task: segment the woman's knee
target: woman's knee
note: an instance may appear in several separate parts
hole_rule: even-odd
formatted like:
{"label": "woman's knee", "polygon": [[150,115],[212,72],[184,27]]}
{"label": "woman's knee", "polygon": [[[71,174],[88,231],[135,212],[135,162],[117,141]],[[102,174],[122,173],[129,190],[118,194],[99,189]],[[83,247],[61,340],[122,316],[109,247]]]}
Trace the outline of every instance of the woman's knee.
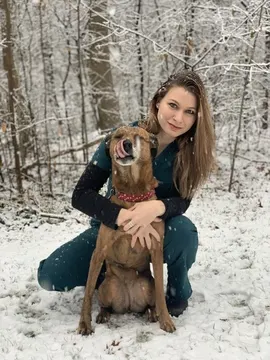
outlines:
{"label": "woman's knee", "polygon": [[193,231],[197,232],[197,229],[193,222],[187,217],[183,215],[179,215],[166,220],[165,225],[165,232],[169,231],[180,232],[185,232],[189,231],[193,232]]}
{"label": "woman's knee", "polygon": [[59,292],[71,290],[73,288],[70,286],[65,281],[65,280],[63,272],[61,268],[58,270],[52,263],[50,256],[48,259],[45,259],[40,262],[37,274],[37,280],[40,286],[44,289],[48,291],[61,291]]}
{"label": "woman's knee", "polygon": [[169,260],[173,258],[178,258],[185,255],[190,259],[190,262],[194,262],[197,251],[198,245],[198,235],[196,227],[190,219],[185,216],[181,215],[182,216],[177,216],[170,219],[165,222],[164,252],[165,261]]}
{"label": "woman's knee", "polygon": [[43,260],[40,262],[37,274],[37,279],[40,286],[46,290],[51,291],[67,291],[75,287],[84,285],[86,281],[91,257],[95,247],[98,229],[90,228],[72,240],[56,249],[48,258]]}
{"label": "woman's knee", "polygon": [[41,261],[38,268],[37,276],[37,280],[40,286],[44,289],[48,291],[53,291],[54,289],[52,285],[53,285],[51,280],[47,273],[46,276],[44,270],[43,272],[43,267],[46,260],[47,259],[45,259]]}

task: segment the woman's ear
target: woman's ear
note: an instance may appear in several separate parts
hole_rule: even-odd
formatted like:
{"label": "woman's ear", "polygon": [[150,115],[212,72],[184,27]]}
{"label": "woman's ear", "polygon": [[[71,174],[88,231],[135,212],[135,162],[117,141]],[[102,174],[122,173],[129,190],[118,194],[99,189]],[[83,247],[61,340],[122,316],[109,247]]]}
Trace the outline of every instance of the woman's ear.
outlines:
{"label": "woman's ear", "polygon": [[159,109],[159,103],[160,102],[156,103],[156,108]]}

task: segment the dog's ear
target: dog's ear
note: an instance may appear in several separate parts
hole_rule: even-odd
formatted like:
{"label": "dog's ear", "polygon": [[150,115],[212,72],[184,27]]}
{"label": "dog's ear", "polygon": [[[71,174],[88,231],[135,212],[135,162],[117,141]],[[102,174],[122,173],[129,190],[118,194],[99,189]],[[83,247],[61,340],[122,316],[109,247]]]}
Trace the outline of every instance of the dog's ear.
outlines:
{"label": "dog's ear", "polygon": [[155,158],[157,154],[158,148],[158,140],[156,136],[157,135],[151,134],[150,135],[150,146],[151,154],[152,158]]}
{"label": "dog's ear", "polygon": [[110,145],[112,134],[113,133],[108,133],[105,138],[104,140],[105,144],[105,151],[107,156],[110,157]]}

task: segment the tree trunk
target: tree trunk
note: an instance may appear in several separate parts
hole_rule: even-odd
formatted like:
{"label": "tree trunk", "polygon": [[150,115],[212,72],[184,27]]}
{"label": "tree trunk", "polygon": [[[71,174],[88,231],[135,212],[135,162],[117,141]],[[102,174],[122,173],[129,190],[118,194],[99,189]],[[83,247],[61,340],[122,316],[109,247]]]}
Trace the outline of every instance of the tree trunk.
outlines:
{"label": "tree trunk", "polygon": [[20,168],[20,164],[19,147],[17,138],[16,127],[15,104],[14,95],[16,88],[17,81],[16,80],[16,73],[14,65],[13,53],[12,48],[12,30],[11,23],[10,10],[8,0],[2,0],[1,4],[4,14],[3,36],[6,40],[3,49],[3,60],[4,70],[6,71],[8,80],[8,88],[9,92],[8,97],[8,104],[10,124],[12,142],[13,146],[14,157],[16,177],[17,187],[18,192],[21,194],[23,193],[22,177]]}
{"label": "tree trunk", "polygon": [[[164,63],[165,73],[168,78],[169,74],[170,76],[169,71],[169,67],[168,56],[165,52],[164,56],[164,60],[165,64]],[[160,13],[159,6],[157,2],[157,0],[154,0],[156,13],[157,14],[157,18],[161,24],[162,21],[162,18]],[[161,35],[164,45],[167,43],[166,35],[166,31],[164,29],[161,31]],[[164,76],[164,73],[162,72],[161,71],[161,76]]]}
{"label": "tree trunk", "polygon": [[[27,63],[27,57],[25,49],[22,44],[23,44],[23,36],[21,26],[17,26],[18,41],[17,48],[19,56],[22,71],[22,75],[21,88],[24,84],[24,91],[25,95],[24,97],[20,96],[21,100],[24,104],[25,112],[20,115],[17,111],[17,118],[20,119],[20,125],[26,130],[20,131],[20,144],[21,160],[22,166],[25,165],[26,157],[31,151],[34,157],[35,155],[35,145],[37,142],[37,133],[35,123],[35,118],[30,96],[31,89],[29,85],[29,81],[31,84],[31,74],[32,70],[31,61],[30,62],[30,72]],[[29,52],[29,57],[31,57],[31,49],[27,49]],[[29,15],[28,5],[26,3],[26,9]],[[29,35],[32,39],[33,34]],[[30,76],[30,81],[27,80]]]}
{"label": "tree trunk", "polygon": [[46,42],[44,37],[43,12],[43,7],[40,3],[39,5],[39,14],[40,36],[40,43],[42,60],[43,70],[44,92],[44,114],[45,124],[46,148],[48,163],[48,182],[49,190],[52,194],[53,191],[52,186],[52,173],[51,154],[49,138],[48,122],[46,121],[47,117],[48,95],[47,67],[47,61],[48,52],[46,52]]}
{"label": "tree trunk", "polygon": [[189,12],[187,12],[186,17],[186,25],[185,44],[185,62],[186,60],[185,66],[184,64],[185,69],[189,69],[191,67],[188,65],[190,62],[190,58],[192,53],[193,47],[193,42],[194,22],[194,16],[195,10],[193,5],[195,0],[191,0],[186,3],[186,7],[191,6],[190,11],[190,15],[189,17]]}
{"label": "tree trunk", "polygon": [[[252,118],[249,107],[250,99],[250,90],[247,85],[247,87],[244,96],[244,100],[243,107],[244,105],[243,112],[243,116],[242,114],[243,120],[243,136],[246,141],[247,137],[247,129],[250,118]],[[249,9],[250,4],[246,1],[241,1],[241,4],[244,9],[247,14]],[[249,46],[246,47],[245,56],[245,63],[248,64],[249,62],[249,50],[250,52]],[[249,22],[248,17],[244,23],[245,27],[245,31],[248,32],[249,30]]]}
{"label": "tree trunk", "polygon": [[[64,24],[66,36],[66,45],[68,53],[67,58],[67,64],[66,69],[62,83],[62,92],[64,101],[65,111],[65,116],[66,120],[67,128],[69,143],[70,147],[73,148],[73,141],[71,128],[70,124],[70,120],[68,120],[69,114],[67,100],[67,91],[66,84],[70,73],[71,65],[72,67],[71,60],[70,40],[70,36],[68,30],[70,27],[71,29],[71,4],[69,1],[68,6],[68,16],[67,20]],[[72,151],[71,155],[73,163],[77,160],[74,153]]]}
{"label": "tree trunk", "polygon": [[[231,192],[233,181],[235,167],[235,163],[237,155],[238,147],[242,125],[243,119],[244,106],[246,99],[246,95],[248,86],[250,82],[250,75],[251,67],[249,67],[250,71],[246,73],[244,80],[244,86],[241,100],[240,111],[239,115],[238,126],[235,140],[233,154],[232,160],[230,177],[228,191]],[[254,39],[252,48],[248,61],[249,66],[253,61],[257,43],[259,32],[257,32],[254,37]],[[260,12],[258,24],[258,28],[261,24],[263,10],[263,7],[261,7]]]}
{"label": "tree trunk", "polygon": [[89,14],[90,19],[89,24],[89,28],[91,35],[92,43],[89,49],[90,54],[89,59],[89,71],[93,95],[96,105],[98,115],[97,124],[97,128],[104,130],[105,129],[113,127],[120,122],[119,107],[119,103],[115,93],[110,63],[110,50],[106,39],[108,35],[108,29],[103,24],[103,19],[99,14],[106,11],[108,1],[104,0],[98,3]]}
{"label": "tree trunk", "polygon": [[[265,91],[265,96],[263,102],[263,113],[262,120],[263,118],[262,125],[262,129],[268,129],[269,123],[268,125],[269,119],[269,91],[270,77],[269,73],[265,73],[265,81],[264,85]],[[268,71],[270,68],[270,31],[266,29],[265,34],[265,61],[267,65]],[[267,17],[270,19],[270,11],[269,9],[265,9]]]}
{"label": "tree trunk", "polygon": [[139,29],[139,25],[142,12],[142,1],[138,0],[137,16],[135,24],[136,37],[137,51],[138,58],[139,76],[139,80],[140,96],[139,100],[140,108],[140,118],[143,119],[144,115],[144,79],[143,62],[141,40],[139,34],[138,36]]}
{"label": "tree trunk", "polygon": [[[81,138],[82,144],[87,143],[88,141],[88,136],[86,120],[85,98],[84,84],[83,77],[83,66],[82,62],[81,43],[81,30],[80,7],[81,1],[79,0],[77,6],[77,47],[78,69],[78,79],[80,88],[81,98]],[[83,149],[83,154],[84,160],[85,162],[88,158],[88,154],[87,149]]]}
{"label": "tree trunk", "polygon": [[15,67],[16,55],[19,54],[20,59],[22,56],[22,47],[20,27],[14,20],[14,29],[13,27],[12,18],[16,18],[17,14],[16,10],[18,7],[12,2],[7,1],[9,9],[11,26],[11,39],[16,36],[16,41],[13,41],[12,49],[13,55],[13,65],[12,63],[13,73],[14,93],[13,95],[14,109],[17,127],[17,132],[18,144],[20,152],[20,160],[23,165],[26,159],[27,153],[31,144],[31,130],[29,129],[30,119],[28,108],[25,104],[26,103],[25,98],[20,81],[20,76],[18,75],[16,65]]}

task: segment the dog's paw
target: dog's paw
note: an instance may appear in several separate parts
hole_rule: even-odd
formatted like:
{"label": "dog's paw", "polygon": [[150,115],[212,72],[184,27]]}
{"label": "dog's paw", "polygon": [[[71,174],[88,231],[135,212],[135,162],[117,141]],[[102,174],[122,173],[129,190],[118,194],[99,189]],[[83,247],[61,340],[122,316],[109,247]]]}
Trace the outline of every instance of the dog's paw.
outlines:
{"label": "dog's paw", "polygon": [[148,321],[154,323],[152,322],[157,322],[158,320],[158,316],[155,308],[151,308],[151,310],[149,307],[148,311],[147,316],[148,314]]}
{"label": "dog's paw", "polygon": [[168,332],[172,333],[173,332],[177,329],[176,328],[171,318],[169,316],[168,318],[162,319],[159,320],[160,324],[160,328],[165,331]]}
{"label": "dog's paw", "polygon": [[77,330],[78,334],[85,336],[92,335],[90,334],[94,333],[94,331],[91,326],[91,324],[86,324],[86,322],[84,321],[80,321],[79,326]]}
{"label": "dog's paw", "polygon": [[107,323],[109,321],[110,317],[110,312],[104,309],[101,309],[99,313],[96,318],[96,323],[99,324]]}

